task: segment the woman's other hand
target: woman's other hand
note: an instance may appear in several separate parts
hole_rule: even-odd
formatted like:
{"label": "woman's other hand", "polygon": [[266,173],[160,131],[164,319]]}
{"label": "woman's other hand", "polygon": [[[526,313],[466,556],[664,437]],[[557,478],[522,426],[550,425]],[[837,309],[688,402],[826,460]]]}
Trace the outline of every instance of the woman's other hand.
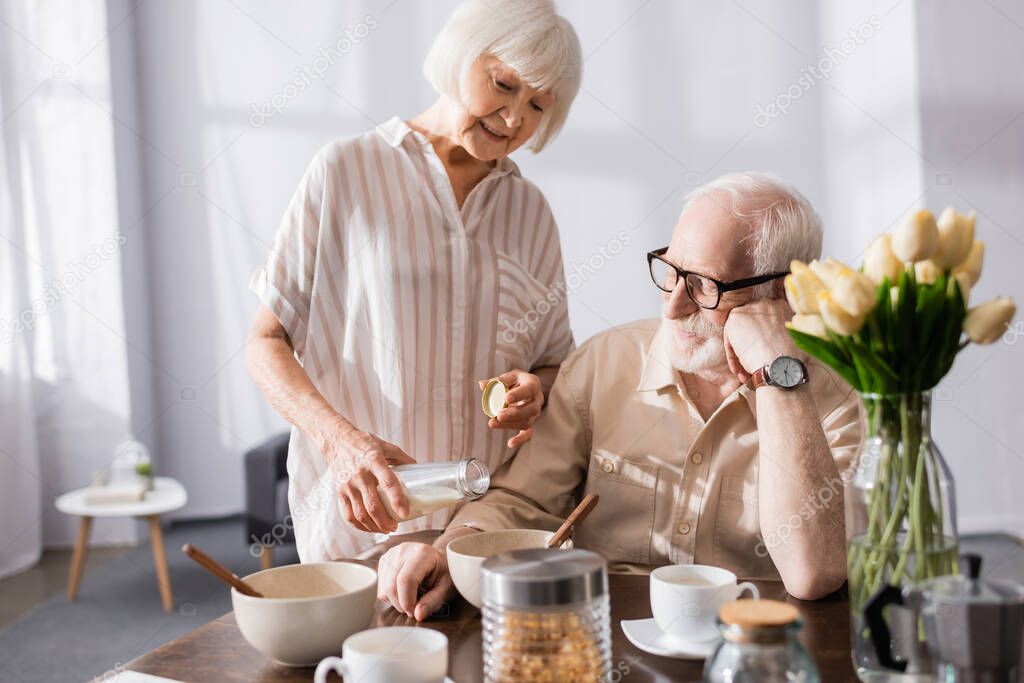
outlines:
{"label": "woman's other hand", "polygon": [[[533,425],[539,417],[544,403],[544,396],[542,383],[539,377],[524,370],[513,370],[496,377],[508,388],[505,405],[494,418],[489,419],[488,426],[492,429],[518,430],[516,434],[507,441],[508,448],[516,448],[529,441],[533,433]],[[481,389],[486,385],[486,380],[481,380],[479,384]]]}

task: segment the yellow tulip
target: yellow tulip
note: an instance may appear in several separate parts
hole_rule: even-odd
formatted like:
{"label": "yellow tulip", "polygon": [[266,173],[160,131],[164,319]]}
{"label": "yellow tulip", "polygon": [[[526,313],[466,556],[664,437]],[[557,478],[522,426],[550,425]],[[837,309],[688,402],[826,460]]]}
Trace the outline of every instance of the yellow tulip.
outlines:
{"label": "yellow tulip", "polygon": [[999,297],[969,310],[965,318],[963,326],[964,331],[973,342],[980,344],[990,344],[997,340],[1005,331],[1016,310],[1014,302],[1009,297]]}
{"label": "yellow tulip", "polygon": [[830,287],[835,279],[846,266],[835,259],[830,258],[823,261],[812,260],[809,265],[810,270],[827,286]]}
{"label": "yellow tulip", "polygon": [[937,222],[939,237],[938,248],[932,258],[945,270],[950,270],[961,264],[971,251],[974,239],[976,212],[972,210],[969,214],[958,214],[951,205],[943,211]]}
{"label": "yellow tulip", "polygon": [[876,298],[876,286],[870,278],[862,273],[843,266],[829,288],[832,300],[853,316],[862,316],[870,312],[874,306]]}
{"label": "yellow tulip", "polygon": [[935,253],[939,239],[938,229],[934,215],[929,210],[919,210],[909,215],[905,221],[894,231],[891,241],[891,248],[896,257],[905,262],[914,262],[928,259]]}
{"label": "yellow tulip", "polygon": [[984,252],[984,243],[980,241],[975,241],[964,261],[954,268],[953,275],[964,274],[972,286],[974,286],[980,278],[982,267]]}
{"label": "yellow tulip", "polygon": [[891,242],[891,235],[883,234],[870,245],[866,253],[864,263],[864,272],[875,284],[880,284],[887,277],[891,283],[897,283],[904,264],[892,253]]}
{"label": "yellow tulip", "polygon": [[866,320],[866,315],[852,315],[834,301],[830,293],[826,292],[819,297],[819,307],[822,318],[827,328],[838,334],[847,336],[855,334],[860,330]]}
{"label": "yellow tulip", "polygon": [[951,295],[954,283],[958,284],[964,304],[966,305],[969,301],[970,292],[972,288],[969,278],[965,273],[958,273],[954,272],[948,283],[948,291]]}
{"label": "yellow tulip", "polygon": [[914,264],[915,278],[918,284],[932,284],[944,273],[936,261],[930,260],[919,261]]}
{"label": "yellow tulip", "polygon": [[804,263],[794,260],[790,265],[791,274],[784,279],[784,287],[787,299],[794,313],[801,314],[814,314],[818,312],[817,298],[820,292],[826,289],[825,285]]}
{"label": "yellow tulip", "polygon": [[786,323],[786,327],[803,333],[825,339],[829,339],[825,323],[820,315],[810,314],[797,314],[793,316],[792,320]]}

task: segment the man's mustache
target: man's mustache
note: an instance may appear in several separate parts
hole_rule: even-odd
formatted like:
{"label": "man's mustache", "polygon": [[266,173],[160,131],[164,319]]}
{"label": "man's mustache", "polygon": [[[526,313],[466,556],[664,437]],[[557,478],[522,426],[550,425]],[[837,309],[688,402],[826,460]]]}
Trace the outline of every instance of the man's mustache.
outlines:
{"label": "man's mustache", "polygon": [[678,329],[690,333],[705,339],[722,336],[724,330],[724,326],[720,327],[713,324],[697,312],[685,318],[675,320],[670,322]]}

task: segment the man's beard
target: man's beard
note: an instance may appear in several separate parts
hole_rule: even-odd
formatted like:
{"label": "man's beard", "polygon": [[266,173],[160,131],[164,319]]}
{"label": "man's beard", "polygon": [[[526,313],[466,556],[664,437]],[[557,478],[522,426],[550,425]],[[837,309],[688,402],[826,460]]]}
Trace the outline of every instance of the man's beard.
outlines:
{"label": "man's beard", "polygon": [[[697,312],[685,318],[673,320],[663,317],[661,323],[664,333],[667,337],[670,363],[675,369],[685,373],[698,374],[717,373],[729,367],[723,341],[724,327],[715,326]],[[692,333],[695,337],[685,341],[678,338],[677,329]]]}

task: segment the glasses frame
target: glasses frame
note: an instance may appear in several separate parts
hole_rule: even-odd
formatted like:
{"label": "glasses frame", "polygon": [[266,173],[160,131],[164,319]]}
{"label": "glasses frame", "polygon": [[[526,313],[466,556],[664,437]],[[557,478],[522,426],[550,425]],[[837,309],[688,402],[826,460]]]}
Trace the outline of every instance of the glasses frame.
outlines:
{"label": "glasses frame", "polygon": [[[648,268],[652,280],[659,290],[668,293],[672,293],[681,281],[683,282],[687,295],[694,304],[706,310],[712,310],[718,307],[723,293],[746,288],[766,283],[789,274],[789,271],[770,273],[727,282],[693,271],[683,270],[663,257],[669,249],[667,246],[647,253]],[[687,276],[692,274],[698,276],[715,283],[717,290],[716,302],[711,306],[706,306],[696,300],[687,281]],[[666,289],[655,278],[653,270],[653,263],[656,259],[675,270],[677,277],[676,283],[672,289]]]}

